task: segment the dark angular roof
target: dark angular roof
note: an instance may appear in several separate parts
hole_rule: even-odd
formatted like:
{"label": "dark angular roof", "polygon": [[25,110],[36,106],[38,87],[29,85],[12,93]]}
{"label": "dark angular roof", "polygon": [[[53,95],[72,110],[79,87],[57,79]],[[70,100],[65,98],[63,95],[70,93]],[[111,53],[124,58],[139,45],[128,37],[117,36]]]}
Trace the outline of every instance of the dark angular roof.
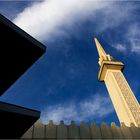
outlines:
{"label": "dark angular roof", "polygon": [[[28,34],[15,25],[10,21],[6,18],[4,16],[0,15],[0,95],[2,95],[19,77],[36,61],[42,56],[46,49],[46,47]],[[0,101],[0,139],[3,138],[19,138],[40,118],[40,112],[38,111],[6,103]]]}
{"label": "dark angular roof", "polygon": [[0,15],[0,95],[2,95],[18,78],[42,55],[45,51],[46,47],[28,34],[14,24],[6,18],[4,16]]}
{"label": "dark angular roof", "polygon": [[0,101],[0,139],[3,138],[20,138],[30,127],[31,126],[38,120],[40,116],[40,112],[35,110],[29,109],[22,107],[18,106],[3,102]]}

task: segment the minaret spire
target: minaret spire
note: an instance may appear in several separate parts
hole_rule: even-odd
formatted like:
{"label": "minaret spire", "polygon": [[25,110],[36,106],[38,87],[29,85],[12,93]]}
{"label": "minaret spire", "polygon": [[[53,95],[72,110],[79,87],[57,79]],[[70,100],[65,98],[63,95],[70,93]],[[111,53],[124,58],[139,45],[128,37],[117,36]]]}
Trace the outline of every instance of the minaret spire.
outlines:
{"label": "minaret spire", "polygon": [[117,114],[119,119],[120,123],[123,122],[128,126],[130,126],[132,122],[133,124],[134,122],[135,126],[140,127],[140,109],[139,104],[134,94],[129,85],[122,72],[123,68],[124,68],[124,64],[121,62],[113,60],[111,56],[105,52],[103,48],[96,38],[94,38],[97,49],[99,56],[99,62],[98,62],[100,66],[98,77],[99,82],[100,81],[104,81],[109,93],[111,99]]}
{"label": "minaret spire", "polygon": [[112,57],[108,54],[106,54],[105,50],[103,48],[97,39],[98,38],[94,38],[97,49],[99,56],[99,62],[98,62],[100,66],[102,62],[104,60],[106,60],[111,61],[112,59]]}
{"label": "minaret spire", "polygon": [[97,39],[98,38],[94,38],[95,42],[98,52],[100,58],[105,57],[106,57],[107,54],[106,53],[101,45]]}

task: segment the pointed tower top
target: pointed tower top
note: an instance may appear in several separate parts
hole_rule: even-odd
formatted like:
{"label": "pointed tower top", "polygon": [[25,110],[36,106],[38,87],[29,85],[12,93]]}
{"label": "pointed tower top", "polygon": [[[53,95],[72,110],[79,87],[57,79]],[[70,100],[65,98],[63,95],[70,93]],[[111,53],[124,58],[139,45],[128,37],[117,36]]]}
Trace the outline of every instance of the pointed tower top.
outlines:
{"label": "pointed tower top", "polygon": [[99,42],[96,38],[94,38],[97,49],[99,56],[99,60],[98,62],[100,66],[100,69],[98,75],[98,79],[99,81],[103,81],[105,80],[105,76],[108,69],[113,70],[123,70],[124,66],[124,64],[122,62],[114,60],[112,57],[113,56],[111,56],[105,52],[103,48]]}
{"label": "pointed tower top", "polygon": [[95,42],[98,52],[100,58],[105,57],[107,55],[103,48],[97,39],[98,38],[94,38]]}
{"label": "pointed tower top", "polygon": [[105,50],[103,48],[97,39],[98,38],[94,38],[97,49],[99,56],[99,62],[98,62],[100,66],[103,60],[110,61],[112,60],[111,56],[108,54],[106,54]]}

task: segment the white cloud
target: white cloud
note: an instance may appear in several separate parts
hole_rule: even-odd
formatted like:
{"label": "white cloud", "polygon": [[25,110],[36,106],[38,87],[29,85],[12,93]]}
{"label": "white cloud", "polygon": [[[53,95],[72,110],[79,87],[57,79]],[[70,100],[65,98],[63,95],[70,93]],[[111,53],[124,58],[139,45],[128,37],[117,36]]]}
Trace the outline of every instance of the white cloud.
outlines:
{"label": "white cloud", "polygon": [[[120,32],[122,34],[123,32],[123,36],[120,35],[119,37],[122,37],[119,39],[124,40],[123,44],[117,44],[117,43],[113,45],[112,45],[115,49],[120,51],[124,53],[127,52],[131,53],[135,53],[139,54],[140,52],[140,38],[139,25],[140,27],[139,21],[135,19],[135,20],[132,18],[132,14],[134,12],[129,12],[132,11],[135,9],[137,9],[137,6],[135,6],[132,8],[129,7],[128,9],[132,9],[128,11],[128,16],[133,19],[133,22],[131,22],[126,26],[124,27],[128,30]],[[136,19],[136,17],[137,16],[135,13],[133,16],[135,16]],[[125,24],[127,24],[126,22]]]}
{"label": "white cloud", "polygon": [[138,39],[138,36],[140,36],[139,29],[139,25],[138,23],[134,21],[130,24],[126,26],[127,22],[127,21],[131,21],[132,14],[133,12],[137,7],[136,5],[129,4],[127,1],[125,5],[121,3],[122,2],[99,0],[46,0],[39,2],[35,2],[31,5],[30,6],[25,8],[21,13],[19,13],[13,21],[16,24],[24,30],[33,36],[41,41],[45,40],[46,41],[55,41],[56,37],[60,36],[65,37],[63,36],[68,37],[69,36],[69,32],[73,32],[83,21],[87,21],[88,18],[89,22],[96,23],[94,26],[97,26],[90,29],[95,31],[92,32],[99,33],[103,33],[101,32],[106,31],[109,29],[113,30],[120,25],[127,27],[127,31],[123,32],[124,36],[122,36],[121,40],[123,39],[130,42],[131,48],[130,50],[130,46],[127,46],[123,41],[123,45],[119,43],[114,44],[114,39],[113,41],[112,39],[112,35],[109,40],[112,40],[112,41],[115,49],[120,51],[124,53],[125,52],[131,50],[130,52],[135,52],[140,53],[140,49],[136,43],[135,45],[133,40]]}
{"label": "white cloud", "polygon": [[25,8],[23,12],[19,13],[15,19],[13,20],[15,24],[16,24],[23,29],[32,35],[38,38],[45,38],[49,37],[51,38],[53,34],[61,34],[61,36],[64,32],[61,27],[64,26],[70,26],[71,24],[75,24],[74,21],[75,20],[79,21],[81,19],[89,14],[93,11],[93,6],[95,11],[95,9],[99,9],[105,5],[96,1],[95,2],[82,0],[78,1],[80,0],[74,1],[76,0],[48,0],[41,2],[32,4],[30,7]]}
{"label": "white cloud", "polygon": [[[77,29],[80,22],[89,19],[95,22],[99,22],[97,24],[96,32],[101,32],[109,28],[114,28],[124,21],[129,18],[129,12],[131,12],[131,8],[130,6],[126,6],[124,7],[118,4],[115,3],[117,2],[98,0],[45,0],[42,2],[37,2],[24,9],[24,11],[18,14],[14,20],[12,21],[24,30],[36,38],[40,40],[45,40],[45,39],[49,40],[53,40],[55,35],[56,36],[63,36],[61,35],[67,36],[69,33],[65,31],[65,28],[72,28],[72,30],[74,25]],[[122,9],[123,7],[123,11],[122,13]],[[98,14],[100,13],[101,15]]]}
{"label": "white cloud", "polygon": [[140,51],[140,36],[139,27],[140,25],[137,21],[135,22],[129,26],[128,25],[128,29],[125,35],[125,40],[128,40],[130,45],[129,48],[130,46],[130,52],[133,53],[138,53],[139,55]]}
{"label": "white cloud", "polygon": [[130,42],[131,40],[131,52],[134,53],[140,53],[140,39],[135,38],[131,38]]}
{"label": "white cloud", "polygon": [[112,46],[117,50],[121,52],[124,52],[124,54],[127,50],[126,46],[121,44],[117,44]]}
{"label": "white cloud", "polygon": [[41,118],[44,123],[49,122],[47,121],[52,120],[57,124],[62,120],[64,120],[66,124],[71,123],[68,121],[73,120],[79,123],[81,121],[86,121],[92,118],[92,119],[99,118],[103,118],[103,117],[108,115],[113,112],[114,109],[113,108],[110,100],[108,97],[104,97],[96,94],[97,95],[95,95],[84,100],[79,102],[80,103],[73,102],[69,103],[59,104],[45,108],[42,112]]}

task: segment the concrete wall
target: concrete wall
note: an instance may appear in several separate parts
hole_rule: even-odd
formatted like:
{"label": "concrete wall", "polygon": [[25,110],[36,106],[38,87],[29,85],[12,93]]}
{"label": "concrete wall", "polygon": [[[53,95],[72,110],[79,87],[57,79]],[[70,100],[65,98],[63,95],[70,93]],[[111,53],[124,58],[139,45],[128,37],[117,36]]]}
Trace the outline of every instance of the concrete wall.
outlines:
{"label": "concrete wall", "polygon": [[111,126],[107,126],[105,122],[102,123],[100,127],[95,124],[97,123],[93,123],[89,126],[88,126],[83,122],[82,121],[78,127],[73,120],[70,125],[65,125],[63,121],[61,121],[59,125],[55,125],[51,120],[47,125],[43,125],[40,119],[39,121],[30,128],[22,137],[23,138],[34,139],[41,139],[52,140],[61,139],[65,140],[72,139],[78,140],[81,139],[85,140],[92,139],[140,139],[140,128],[135,127],[133,123],[131,126],[132,127],[126,127],[124,123],[121,124],[121,126],[116,126],[114,122],[111,123]]}

